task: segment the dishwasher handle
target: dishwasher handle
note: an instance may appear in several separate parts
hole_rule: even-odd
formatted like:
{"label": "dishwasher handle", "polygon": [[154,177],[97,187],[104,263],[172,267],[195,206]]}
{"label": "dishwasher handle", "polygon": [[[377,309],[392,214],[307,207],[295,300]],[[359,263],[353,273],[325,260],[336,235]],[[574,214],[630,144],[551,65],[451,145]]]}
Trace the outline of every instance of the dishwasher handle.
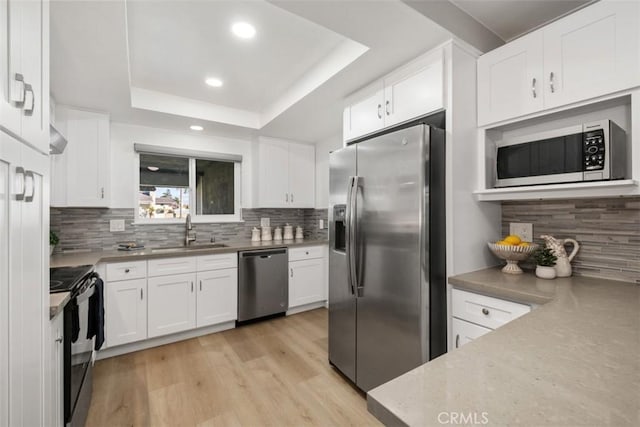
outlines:
{"label": "dishwasher handle", "polygon": [[242,258],[260,257],[261,258],[269,258],[273,255],[282,255],[287,254],[287,248],[280,248],[282,249],[267,250],[251,251],[239,252],[239,256]]}

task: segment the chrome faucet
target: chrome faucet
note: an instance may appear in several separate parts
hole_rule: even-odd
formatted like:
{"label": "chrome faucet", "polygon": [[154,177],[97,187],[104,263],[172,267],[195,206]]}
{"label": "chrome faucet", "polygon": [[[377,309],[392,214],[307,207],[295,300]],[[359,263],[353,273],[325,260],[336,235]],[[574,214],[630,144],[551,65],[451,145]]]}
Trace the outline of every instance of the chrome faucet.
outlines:
{"label": "chrome faucet", "polygon": [[190,243],[196,241],[195,232],[192,237],[191,231],[193,227],[192,224],[191,219],[191,215],[187,213],[186,219],[186,223],[185,246],[189,246]]}

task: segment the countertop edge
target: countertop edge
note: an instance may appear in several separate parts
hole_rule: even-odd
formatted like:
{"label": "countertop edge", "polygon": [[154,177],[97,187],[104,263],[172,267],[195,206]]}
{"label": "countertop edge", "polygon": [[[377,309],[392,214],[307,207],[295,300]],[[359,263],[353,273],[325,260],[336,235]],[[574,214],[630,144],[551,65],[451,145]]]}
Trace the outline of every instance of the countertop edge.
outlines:
{"label": "countertop edge", "polygon": [[516,290],[508,289],[495,285],[489,284],[466,280],[457,276],[450,276],[447,281],[455,288],[484,295],[520,303],[542,305],[552,301],[554,297],[550,296],[535,295],[525,290]]}
{"label": "countertop edge", "polygon": [[50,299],[49,297],[50,302],[49,311],[49,320],[52,320],[60,314],[63,310],[66,305],[70,300],[71,292],[59,292],[57,293],[50,293]]}

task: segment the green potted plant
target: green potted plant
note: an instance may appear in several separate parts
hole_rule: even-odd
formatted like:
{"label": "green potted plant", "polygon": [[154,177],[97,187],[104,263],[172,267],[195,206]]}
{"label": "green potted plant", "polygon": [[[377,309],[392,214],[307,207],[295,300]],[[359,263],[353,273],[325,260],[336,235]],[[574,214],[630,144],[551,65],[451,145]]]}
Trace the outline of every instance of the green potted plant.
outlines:
{"label": "green potted plant", "polygon": [[549,248],[541,248],[535,252],[534,257],[537,265],[536,270],[536,276],[540,278],[547,279],[554,279],[556,276],[556,271],[554,267],[556,263],[557,259],[553,251]]}
{"label": "green potted plant", "polygon": [[55,247],[59,242],[59,239],[57,235],[54,231],[50,231],[50,255],[52,255]]}

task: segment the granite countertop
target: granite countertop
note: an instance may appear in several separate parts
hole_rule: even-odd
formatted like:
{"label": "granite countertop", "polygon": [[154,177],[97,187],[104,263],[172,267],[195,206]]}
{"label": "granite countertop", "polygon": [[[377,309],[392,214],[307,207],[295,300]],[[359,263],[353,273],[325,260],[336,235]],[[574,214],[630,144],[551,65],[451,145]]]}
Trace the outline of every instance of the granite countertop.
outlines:
{"label": "granite countertop", "polygon": [[70,299],[70,292],[59,292],[57,293],[50,293],[50,319],[52,319],[62,312],[63,309],[67,303]]}
{"label": "granite countertop", "polygon": [[368,392],[368,409],[386,425],[437,426],[452,420],[454,416],[474,417],[463,424],[560,426],[575,425],[640,426],[640,285],[596,278],[576,277],[548,280],[538,279],[531,272],[518,276],[505,276],[497,267],[452,277],[448,280],[454,287],[511,300],[545,305],[487,334]]}
{"label": "granite countertop", "polygon": [[[203,255],[234,252],[257,249],[265,249],[283,247],[306,246],[328,244],[328,240],[324,239],[309,239],[307,240],[284,240],[280,242],[255,242],[247,241],[219,242],[228,246],[219,248],[185,249],[177,249],[174,251],[165,251],[165,248],[147,248],[143,250],[131,251],[124,251],[112,250],[108,251],[86,252],[56,254],[51,257],[50,262],[50,267],[60,267],[82,265],[95,265],[101,262],[115,262],[161,258]],[[153,250],[164,249],[161,251],[155,251]]]}

